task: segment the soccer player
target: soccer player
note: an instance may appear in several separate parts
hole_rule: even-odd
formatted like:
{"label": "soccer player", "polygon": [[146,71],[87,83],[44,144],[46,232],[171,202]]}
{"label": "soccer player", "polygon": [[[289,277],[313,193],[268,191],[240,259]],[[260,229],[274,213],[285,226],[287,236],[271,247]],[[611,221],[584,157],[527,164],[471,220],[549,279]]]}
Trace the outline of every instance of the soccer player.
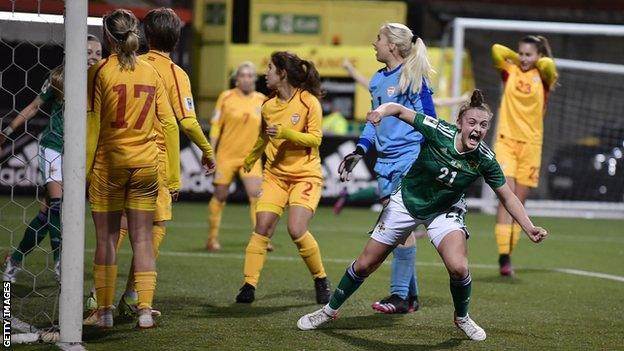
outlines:
{"label": "soccer player", "polygon": [[155,326],[151,310],[156,281],[156,273],[152,239],[152,227],[160,181],[158,173],[159,166],[155,127],[162,126],[167,152],[167,185],[170,193],[176,193],[180,188],[179,149],[179,135],[174,113],[169,103],[164,84],[155,69],[148,63],[137,58],[136,51],[139,46],[138,20],[131,11],[119,9],[104,15],[103,28],[105,42],[111,53],[109,57],[89,69],[88,93],[88,118],[87,165],[89,188],[89,197],[97,236],[94,264],[94,278],[98,307],[98,320],[95,326],[109,328],[113,326],[112,314],[117,272],[116,255],[116,245],[118,241],[122,211],[126,212],[133,251],[134,281],[138,296],[138,328],[151,328]]}
{"label": "soccer player", "polygon": [[[40,171],[46,187],[46,203],[42,203],[38,214],[30,221],[16,250],[6,258],[3,274],[3,280],[15,282],[17,273],[21,270],[21,264],[24,256],[30,253],[35,246],[41,243],[49,230],[56,279],[60,282],[61,209],[62,193],[62,161],[64,128],[63,107],[63,88],[64,78],[62,66],[52,70],[43,85],[40,93],[27,107],[20,111],[17,117],[0,133],[0,145],[17,128],[35,116],[44,103],[51,101],[52,105],[49,124],[43,132],[41,137],[39,155],[40,163]],[[87,36],[87,62],[89,67],[101,60],[102,56],[102,47],[98,38],[92,35]]]}
{"label": "soccer player", "polygon": [[210,141],[217,151],[217,169],[214,176],[214,192],[208,205],[208,214],[209,231],[206,249],[210,251],[218,251],[221,247],[218,239],[223,209],[227,199],[229,187],[235,175],[238,174],[246,190],[250,205],[250,212],[252,229],[255,225],[255,211],[262,181],[262,167],[260,159],[255,163],[249,172],[242,172],[243,160],[250,152],[260,131],[261,119],[261,107],[266,97],[262,94],[255,91],[255,85],[257,78],[255,66],[252,62],[243,62],[238,67],[235,73],[235,88],[224,91],[219,95],[211,122]]}
{"label": "soccer player", "polygon": [[449,274],[451,295],[455,309],[454,323],[472,340],[484,340],[487,333],[468,316],[468,309],[471,293],[471,277],[468,266],[467,253],[468,232],[464,224],[464,215],[466,211],[464,192],[474,181],[483,176],[487,184],[492,187],[505,207],[519,223],[533,242],[541,242],[547,235],[546,230],[533,225],[521,203],[508,186],[493,153],[482,141],[487,133],[492,115],[480,92],[475,89],[470,102],[460,108],[456,126],[416,112],[396,103],[383,104],[368,114],[367,120],[378,126],[385,119],[397,117],[422,133],[427,139],[418,158],[393,194],[380,216],[370,238],[359,257],[350,265],[332,296],[331,301],[322,308],[299,319],[297,325],[302,330],[313,329],[336,318],[338,310],[351,294],[356,291],[366,278],[377,269],[397,244],[403,242],[418,225],[424,225],[431,241],[441,257]]}
{"label": "soccer player", "polygon": [[302,59],[289,52],[279,51],[273,53],[266,72],[267,87],[273,91],[262,107],[262,127],[261,132],[250,154],[244,159],[243,168],[249,172],[264,152],[267,158],[262,185],[262,191],[256,209],[256,224],[247,246],[244,265],[244,284],[235,299],[240,303],[252,303],[255,298],[255,292],[267,253],[267,246],[283,211],[288,205],[288,220],[287,229],[301,256],[313,277],[317,303],[326,303],[329,299],[329,281],[322,262],[319,246],[308,229],[309,223],[319,202],[322,189],[322,175],[319,150],[322,138],[321,122],[322,118],[322,110],[318,97],[322,95],[319,75],[313,63]]}
{"label": "soccer player", "polygon": [[[382,25],[373,44],[377,60],[387,65],[373,76],[369,84],[373,109],[387,102],[395,102],[414,110],[435,117],[435,109],[432,99],[432,92],[429,86],[429,77],[433,71],[427,57],[427,50],[424,42],[402,23],[387,23]],[[392,192],[397,188],[401,180],[419,154],[424,137],[419,131],[397,119],[385,119],[379,128],[375,128],[371,123],[367,123],[357,143],[356,150],[345,157],[339,168],[341,181],[348,181],[355,166],[365,155],[370,148],[376,148],[378,155],[374,170],[377,175],[379,199],[386,204]],[[415,264],[416,248],[415,236],[410,236],[393,251],[391,283],[389,296],[372,304],[372,308],[383,313],[405,313],[418,309],[418,291]]]}
{"label": "soccer player", "polygon": [[[547,99],[550,92],[555,86],[558,76],[548,41],[545,37],[530,35],[520,39],[517,53],[501,44],[492,45],[492,57],[496,68],[500,71],[504,85],[503,95],[501,101],[496,132],[495,153],[505,175],[509,186],[523,204],[526,200],[530,189],[538,186],[540,169],[543,134],[543,122]],[[495,234],[499,256],[499,271],[502,276],[514,275],[510,257],[520,238],[521,224],[515,223],[503,206],[499,204],[496,217]]]}
{"label": "soccer player", "polygon": [[[148,12],[143,21],[145,35],[150,48],[149,52],[138,57],[154,67],[161,78],[171,106],[182,130],[192,142],[196,144],[202,152],[202,163],[206,170],[206,176],[214,171],[215,165],[212,148],[205,136],[197,120],[189,78],[182,68],[175,64],[170,57],[170,53],[174,50],[180,35],[181,21],[175,12],[169,8],[158,8]],[[172,198],[167,187],[166,171],[167,165],[167,153],[164,133],[159,123],[155,123],[155,129],[157,136],[156,140],[159,150],[159,175],[161,179],[152,229],[154,258],[158,258],[159,248],[166,233],[166,221],[172,220]],[[128,277],[126,289],[117,307],[119,314],[130,317],[137,313],[137,295],[134,284],[133,271],[131,267]],[[127,227],[123,219],[117,246],[118,251],[127,233]],[[161,314],[157,311],[153,310],[157,316]]]}

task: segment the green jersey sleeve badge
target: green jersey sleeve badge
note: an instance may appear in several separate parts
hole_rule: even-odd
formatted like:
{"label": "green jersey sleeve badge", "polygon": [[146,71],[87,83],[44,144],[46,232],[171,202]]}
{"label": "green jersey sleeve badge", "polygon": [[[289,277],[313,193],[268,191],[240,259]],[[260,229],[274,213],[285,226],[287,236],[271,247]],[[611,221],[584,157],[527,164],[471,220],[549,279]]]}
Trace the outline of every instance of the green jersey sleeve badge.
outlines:
{"label": "green jersey sleeve badge", "polygon": [[439,120],[429,116],[425,116],[423,120],[423,125],[425,125],[435,129],[438,126]]}

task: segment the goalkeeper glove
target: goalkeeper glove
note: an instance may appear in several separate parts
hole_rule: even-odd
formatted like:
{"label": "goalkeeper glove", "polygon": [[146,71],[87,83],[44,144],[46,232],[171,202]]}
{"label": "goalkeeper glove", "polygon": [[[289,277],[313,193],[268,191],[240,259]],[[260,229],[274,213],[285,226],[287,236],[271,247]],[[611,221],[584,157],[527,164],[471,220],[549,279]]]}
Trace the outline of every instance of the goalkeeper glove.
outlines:
{"label": "goalkeeper glove", "polygon": [[345,156],[343,160],[339,165],[338,172],[340,176],[340,180],[344,182],[350,180],[351,173],[357,164],[363,157],[365,152],[361,146],[357,146],[355,150],[351,153]]}

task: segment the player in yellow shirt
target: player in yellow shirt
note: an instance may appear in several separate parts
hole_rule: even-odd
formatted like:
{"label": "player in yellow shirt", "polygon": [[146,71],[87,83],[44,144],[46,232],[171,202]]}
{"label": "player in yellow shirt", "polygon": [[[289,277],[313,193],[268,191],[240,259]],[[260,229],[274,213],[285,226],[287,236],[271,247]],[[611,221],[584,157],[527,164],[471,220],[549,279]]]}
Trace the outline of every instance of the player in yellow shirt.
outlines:
{"label": "player in yellow shirt", "polygon": [[162,80],[152,66],[135,56],[139,46],[138,21],[132,12],[120,8],[103,17],[103,29],[105,42],[111,53],[110,57],[89,68],[88,93],[88,103],[87,178],[89,182],[89,197],[97,236],[94,264],[94,280],[98,305],[98,320],[95,326],[109,328],[113,326],[112,314],[117,272],[115,247],[118,241],[122,211],[126,210],[134,255],[133,261],[135,285],[138,295],[138,328],[150,328],[155,326],[151,310],[156,281],[156,271],[151,232],[159,186],[158,165],[158,147],[156,142],[155,127],[161,126],[165,137],[167,156],[167,186],[170,192],[175,193],[180,189],[179,142],[178,128]]}
{"label": "player in yellow shirt", "polygon": [[[175,64],[170,58],[170,54],[174,49],[180,36],[181,20],[171,8],[159,8],[149,11],[143,20],[146,38],[150,48],[149,52],[138,57],[154,67],[163,81],[168,99],[182,130],[192,142],[196,144],[202,152],[202,163],[209,174],[214,171],[215,165],[212,148],[205,136],[197,120],[189,78],[182,68]],[[166,185],[166,175],[167,153],[165,139],[162,129],[158,123],[154,126],[157,134],[156,140],[159,150],[159,175],[161,179],[152,229],[154,257],[158,257],[160,245],[166,233],[166,221],[172,220],[172,198]],[[137,296],[134,285],[133,271],[131,266],[125,290],[117,307],[120,314],[129,317],[136,313]],[[118,251],[127,233],[127,226],[123,218],[117,247]],[[154,310],[156,316],[161,314]]]}
{"label": "player in yellow shirt", "polygon": [[249,201],[252,226],[255,227],[255,209],[262,180],[262,167],[260,159],[255,163],[249,172],[242,172],[243,161],[251,150],[260,131],[261,119],[261,107],[266,97],[262,94],[255,91],[255,85],[257,78],[255,66],[252,62],[243,62],[238,67],[235,73],[235,88],[224,91],[219,96],[211,122],[210,141],[216,148],[217,169],[214,178],[214,192],[208,206],[209,233],[206,249],[210,251],[218,251],[221,247],[218,238],[222,214],[228,194],[229,187],[235,175],[238,174],[245,187]]}
{"label": "player in yellow shirt", "polygon": [[267,246],[283,211],[288,205],[288,217],[287,230],[314,279],[317,303],[326,304],[330,296],[329,282],[322,263],[320,249],[315,239],[308,230],[308,226],[320,199],[322,188],[322,176],[319,149],[322,138],[321,124],[322,120],[322,110],[318,98],[321,94],[319,74],[313,64],[289,52],[273,52],[266,73],[267,87],[273,91],[262,107],[262,129],[251,152],[244,160],[244,169],[249,172],[264,152],[267,158],[263,175],[262,190],[256,209],[256,224],[247,246],[244,265],[244,284],[235,299],[240,303],[252,303],[255,298],[255,292],[267,253]]}
{"label": "player in yellow shirt", "polygon": [[[542,36],[529,35],[520,40],[517,53],[501,44],[492,45],[492,55],[495,66],[501,73],[504,86],[496,132],[495,153],[509,185],[519,199],[524,205],[530,189],[537,187],[540,170],[543,133],[543,122],[548,96],[555,86],[558,76],[547,39]],[[521,229],[519,223],[514,223],[512,218],[500,203],[498,205],[495,233],[499,255],[500,274],[506,277],[513,274],[510,256],[520,237]]]}

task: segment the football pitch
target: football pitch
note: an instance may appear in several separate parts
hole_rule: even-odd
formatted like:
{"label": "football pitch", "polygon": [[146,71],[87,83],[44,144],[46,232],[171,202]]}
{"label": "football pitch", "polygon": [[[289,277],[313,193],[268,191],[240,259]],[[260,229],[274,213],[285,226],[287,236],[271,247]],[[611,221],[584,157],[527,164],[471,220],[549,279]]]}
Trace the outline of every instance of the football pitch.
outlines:
{"label": "football pitch", "polygon": [[[300,332],[295,324],[299,317],[318,308],[314,301],[313,282],[288,235],[282,220],[272,241],[276,251],[269,253],[256,294],[256,301],[250,305],[235,304],[234,299],[241,285],[244,251],[251,231],[247,206],[230,204],[225,208],[220,239],[223,249],[215,254],[204,250],[207,233],[207,203],[190,202],[174,204],[174,220],[170,222],[158,261],[158,282],[154,306],[164,314],[157,320],[158,328],[145,331],[135,330],[133,321],[116,320],[113,330],[100,331],[85,326],[83,338],[87,350],[480,350],[624,350],[624,230],[624,220],[533,218],[535,223],[548,229],[551,235],[540,245],[533,244],[524,236],[512,258],[516,273],[512,279],[498,276],[496,247],[493,234],[494,217],[469,211],[466,220],[470,231],[469,258],[473,281],[470,316],[488,332],[487,340],[480,342],[469,341],[452,323],[453,313],[448,276],[436,251],[426,238],[418,241],[417,265],[421,310],[405,315],[385,315],[374,312],[369,306],[372,302],[388,294],[390,270],[389,260],[365,282],[343,307],[338,319],[314,331]],[[357,257],[368,237],[367,232],[375,223],[378,214],[362,208],[348,208],[338,217],[329,208],[321,206],[312,222],[311,230],[320,245],[326,270],[334,288],[348,264]],[[0,203],[7,204],[0,209],[3,232],[0,243],[5,252],[9,245],[7,229],[15,229],[20,237],[23,226],[19,207],[9,203],[5,196]],[[85,261],[85,293],[91,287],[94,243],[93,224],[88,216]],[[123,289],[131,254],[129,244],[125,243],[120,253],[116,302]],[[27,281],[19,276],[14,291],[27,291]],[[51,345],[17,346],[24,350],[53,349]],[[31,205],[26,216],[27,221],[37,209]],[[20,203],[25,204],[30,200],[20,199]]]}

